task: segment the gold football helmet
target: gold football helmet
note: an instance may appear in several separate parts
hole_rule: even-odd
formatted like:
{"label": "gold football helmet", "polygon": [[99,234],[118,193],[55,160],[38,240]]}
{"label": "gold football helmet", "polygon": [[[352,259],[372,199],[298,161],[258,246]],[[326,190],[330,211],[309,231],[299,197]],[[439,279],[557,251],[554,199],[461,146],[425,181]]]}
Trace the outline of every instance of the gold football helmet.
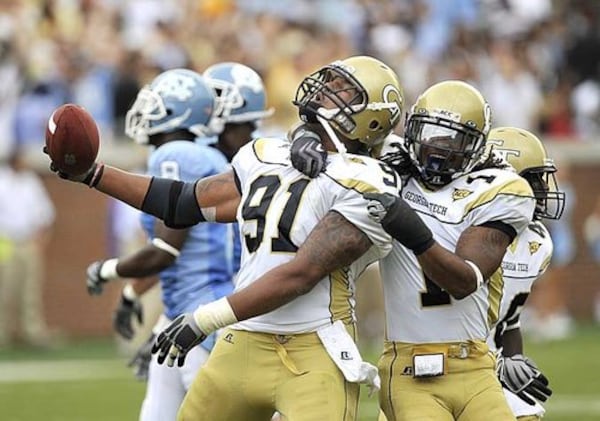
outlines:
{"label": "gold football helmet", "polygon": [[369,148],[382,142],[385,137],[390,134],[401,118],[404,99],[403,92],[396,74],[383,62],[368,56],[354,56],[344,60],[336,61],[323,67],[303,80],[299,86],[293,103],[298,107],[301,119],[306,122],[313,123],[325,121],[330,124],[336,133],[345,139],[362,142]]}
{"label": "gold football helmet", "polygon": [[486,137],[490,129],[491,121],[491,114],[489,106],[478,90],[465,82],[454,80],[450,80],[435,84],[422,93],[415,102],[405,122],[405,138],[410,155],[420,174],[421,179],[429,186],[436,187],[446,185],[454,179],[471,171],[484,155]]}
{"label": "gold football helmet", "polygon": [[489,134],[486,148],[489,153],[493,153],[502,157],[524,178],[528,181],[534,193],[537,203],[534,218],[559,219],[564,210],[565,202],[565,193],[559,190],[555,174],[557,170],[552,159],[548,158],[545,148],[539,138],[527,130],[510,127],[499,127],[491,130]]}

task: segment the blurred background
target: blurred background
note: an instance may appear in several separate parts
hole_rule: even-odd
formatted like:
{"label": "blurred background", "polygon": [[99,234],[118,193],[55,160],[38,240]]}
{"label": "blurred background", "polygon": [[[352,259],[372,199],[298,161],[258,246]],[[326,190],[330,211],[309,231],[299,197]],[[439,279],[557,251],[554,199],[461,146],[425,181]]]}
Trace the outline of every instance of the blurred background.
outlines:
{"label": "blurred background", "polygon": [[[110,318],[122,285],[116,281],[101,298],[86,295],[84,270],[92,260],[120,255],[143,242],[136,212],[80,185],[62,182],[47,170],[48,161],[41,151],[47,119],[55,107],[70,101],[84,106],[95,118],[101,132],[101,160],[125,169],[143,171],[147,151],[123,136],[124,116],[141,86],[167,68],[186,67],[201,71],[217,61],[237,61],[251,66],[262,75],[274,114],[260,130],[266,134],[282,134],[297,118],[291,102],[301,78],[327,62],[357,54],[372,54],[396,69],[404,86],[408,107],[429,84],[446,79],[463,79],[477,86],[490,103],[495,126],[517,126],[531,130],[541,137],[558,166],[559,185],[567,192],[568,209],[561,220],[549,225],[555,244],[554,258],[547,274],[536,284],[524,315],[523,326],[531,355],[547,370],[557,392],[549,403],[547,419],[600,419],[600,379],[600,364],[594,356],[600,351],[600,35],[600,2],[593,0],[84,0],[0,0],[0,268],[11,265],[13,272],[0,269],[0,406],[10,403],[16,408],[1,419],[24,420],[46,419],[135,419],[143,390],[124,365],[139,340],[123,344],[113,335]],[[373,268],[358,285],[361,347],[375,359],[381,343],[383,318],[378,276]],[[38,413],[20,403],[52,395],[53,409]],[[160,311],[155,290],[145,298],[147,326]],[[81,412],[63,401],[64,394],[80,393]],[[68,370],[67,361],[91,360]],[[373,399],[360,411],[373,414]],[[46,386],[60,383],[68,392]],[[103,381],[105,389],[93,389]]]}

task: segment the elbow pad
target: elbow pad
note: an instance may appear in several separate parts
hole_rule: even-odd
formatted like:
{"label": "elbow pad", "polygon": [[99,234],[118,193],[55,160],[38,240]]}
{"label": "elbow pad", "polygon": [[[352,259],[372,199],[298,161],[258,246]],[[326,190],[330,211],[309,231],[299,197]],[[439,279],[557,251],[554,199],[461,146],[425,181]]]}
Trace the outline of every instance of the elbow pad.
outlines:
{"label": "elbow pad", "polygon": [[146,213],[150,214],[164,221],[165,225],[170,228],[188,228],[206,220],[203,215],[197,201],[195,193],[195,183],[185,183],[178,181],[154,177],[147,192],[142,205],[141,210]]}
{"label": "elbow pad", "polygon": [[434,243],[433,235],[431,231],[414,210],[401,198],[396,198],[395,202],[390,208],[381,222],[382,226],[386,232],[403,245],[411,250],[418,256],[430,248]]}

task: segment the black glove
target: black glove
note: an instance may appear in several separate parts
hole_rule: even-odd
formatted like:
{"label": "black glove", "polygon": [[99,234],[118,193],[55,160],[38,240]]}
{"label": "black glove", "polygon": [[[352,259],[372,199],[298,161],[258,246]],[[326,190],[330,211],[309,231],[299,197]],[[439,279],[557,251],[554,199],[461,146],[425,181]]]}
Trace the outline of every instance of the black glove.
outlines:
{"label": "black glove", "polygon": [[294,168],[311,178],[317,177],[319,173],[325,170],[327,161],[327,152],[322,146],[320,137],[314,132],[304,129],[299,129],[294,135],[290,150],[290,159]]}
{"label": "black glove", "polygon": [[385,140],[380,154],[378,159],[386,163],[401,176],[415,175],[416,169],[413,163],[403,138],[394,134],[390,134]]}
{"label": "black glove", "polygon": [[119,335],[128,340],[132,339],[134,335],[134,331],[132,325],[132,320],[134,316],[141,325],[143,322],[143,309],[141,303],[138,299],[131,300],[122,293],[119,303],[113,314],[113,326],[115,330]]}
{"label": "black glove", "polygon": [[[54,162],[51,162],[49,167],[52,172],[56,173],[59,177],[63,179],[82,183],[90,187],[95,187],[99,181],[102,175],[104,168],[104,163],[94,163],[91,168],[82,174],[76,175],[71,175],[62,171],[56,166]],[[49,156],[48,151],[46,146],[43,146],[43,153]]]}
{"label": "black glove", "polygon": [[201,331],[196,322],[192,313],[184,313],[178,317],[158,335],[153,345],[152,350],[153,354],[158,352],[157,362],[162,365],[168,355],[167,364],[169,367],[173,366],[176,358],[179,367],[183,366],[187,353],[195,346],[202,342],[208,336]]}
{"label": "black glove", "polygon": [[377,222],[380,222],[386,232],[403,245],[411,250],[417,255],[421,254],[431,247],[434,243],[433,235],[431,231],[412,208],[401,198],[388,193],[364,193],[363,197],[370,201],[367,206],[370,217]]}
{"label": "black glove", "polygon": [[96,261],[89,265],[86,271],[87,277],[87,281],[86,279],[88,293],[91,295],[98,295],[102,294],[103,290],[103,285],[110,280],[101,276],[101,268],[105,261]]}
{"label": "black glove", "polygon": [[544,403],[552,394],[552,390],[548,387],[549,383],[548,379],[544,376],[532,360],[520,354],[517,354],[510,357],[498,356],[497,367],[497,374],[500,381],[504,387],[514,393],[524,401],[533,406],[536,400]]}
{"label": "black glove", "polygon": [[148,379],[149,365],[152,358],[152,354],[151,350],[156,336],[155,334],[151,334],[147,341],[142,344],[138,349],[132,359],[128,362],[127,366],[134,368],[134,374],[137,379],[141,381],[147,381]]}

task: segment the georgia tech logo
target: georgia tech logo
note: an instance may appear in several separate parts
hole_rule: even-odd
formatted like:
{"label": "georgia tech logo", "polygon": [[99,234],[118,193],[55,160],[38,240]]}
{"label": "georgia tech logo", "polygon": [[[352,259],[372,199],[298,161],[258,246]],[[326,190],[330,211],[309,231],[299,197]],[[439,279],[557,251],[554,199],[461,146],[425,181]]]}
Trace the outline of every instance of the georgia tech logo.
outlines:
{"label": "georgia tech logo", "polygon": [[536,253],[540,248],[541,247],[541,243],[534,241],[530,241],[529,243],[528,241],[530,255],[532,255]]}
{"label": "georgia tech logo", "polygon": [[466,189],[454,189],[452,196],[453,201],[463,199],[467,197],[473,193],[474,192]]}
{"label": "georgia tech logo", "polygon": [[518,150],[502,148],[504,142],[503,140],[499,140],[488,138],[487,143],[493,145],[492,151],[498,155],[504,160],[508,161],[510,155],[517,157],[521,156],[521,152]]}

